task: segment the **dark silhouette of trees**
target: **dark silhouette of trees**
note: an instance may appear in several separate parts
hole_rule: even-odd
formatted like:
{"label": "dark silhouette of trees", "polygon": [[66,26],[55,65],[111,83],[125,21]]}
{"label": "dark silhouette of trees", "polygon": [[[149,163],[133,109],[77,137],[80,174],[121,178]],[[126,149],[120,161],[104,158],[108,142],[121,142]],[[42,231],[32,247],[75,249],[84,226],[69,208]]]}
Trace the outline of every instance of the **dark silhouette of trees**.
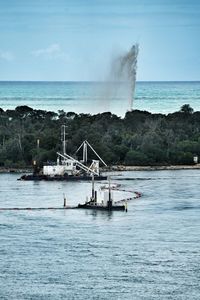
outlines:
{"label": "dark silhouette of trees", "polygon": [[187,114],[189,114],[193,113],[193,108],[191,108],[189,104],[185,104],[181,107],[180,112]]}
{"label": "dark silhouette of trees", "polygon": [[[193,156],[196,155],[200,156],[200,112],[194,112],[190,105],[186,104],[181,107],[180,111],[166,115],[160,114],[154,114],[144,111],[134,110],[126,113],[124,118],[119,117],[109,112],[94,115],[86,114],[77,114],[73,112],[65,112],[61,109],[58,113],[42,110],[37,110],[24,105],[16,107],[14,110],[4,110],[0,108],[0,166],[16,167],[29,166],[36,157],[41,163],[50,160],[56,160],[56,152],[62,150],[61,135],[61,125],[66,125],[67,152],[72,156],[80,144],[86,139],[91,143],[96,150],[108,164],[145,165],[191,164],[193,164]],[[80,153],[77,157],[81,158]],[[91,159],[94,158],[91,153]]]}

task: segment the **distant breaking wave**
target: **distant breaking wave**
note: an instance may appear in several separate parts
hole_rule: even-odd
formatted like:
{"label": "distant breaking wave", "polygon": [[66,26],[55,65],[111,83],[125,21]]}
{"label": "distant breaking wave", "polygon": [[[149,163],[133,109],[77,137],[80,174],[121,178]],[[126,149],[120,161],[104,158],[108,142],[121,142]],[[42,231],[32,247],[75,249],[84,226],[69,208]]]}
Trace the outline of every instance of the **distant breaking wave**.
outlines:
{"label": "distant breaking wave", "polygon": [[33,101],[42,100],[46,101],[45,100],[49,101],[60,100],[65,100],[69,101],[72,100],[76,100],[76,98],[66,97],[0,97],[0,100],[4,100],[17,101],[24,101],[28,100]]}
{"label": "distant breaking wave", "polygon": [[[177,97],[173,96],[174,97],[168,96],[161,96],[163,97],[159,96],[160,97],[156,96],[139,96],[134,98],[136,99],[134,100],[144,100],[142,99],[147,100],[167,100],[165,99],[170,100],[177,100]],[[187,96],[182,97],[181,95],[181,99],[184,100],[184,99],[187,100],[189,99],[200,100],[200,96],[192,96],[192,97],[188,95],[189,96]]]}

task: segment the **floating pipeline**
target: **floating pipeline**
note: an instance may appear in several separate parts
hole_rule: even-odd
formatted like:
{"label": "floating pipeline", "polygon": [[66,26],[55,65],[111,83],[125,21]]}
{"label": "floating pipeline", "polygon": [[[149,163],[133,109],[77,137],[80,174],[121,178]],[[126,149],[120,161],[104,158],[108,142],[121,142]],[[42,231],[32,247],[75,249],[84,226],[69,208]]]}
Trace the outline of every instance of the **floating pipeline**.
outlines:
{"label": "floating pipeline", "polygon": [[8,208],[6,207],[0,208],[0,211],[29,211],[34,210],[32,211],[48,210],[59,210],[74,209],[78,207],[67,206],[65,207],[14,207],[10,208],[8,206]]}
{"label": "floating pipeline", "polygon": [[[124,189],[121,189],[117,187],[112,187],[111,190],[116,191],[121,191],[125,192],[134,193],[135,195],[135,196],[127,198],[125,198],[115,202],[115,203],[124,202],[122,201],[127,201],[135,199],[142,197],[142,193],[137,191],[133,191]],[[107,187],[104,189],[108,189]]]}
{"label": "floating pipeline", "polygon": [[140,195],[137,195],[133,197],[125,198],[115,202],[116,203],[125,203],[123,202],[127,203],[127,202],[141,197],[141,193]]}

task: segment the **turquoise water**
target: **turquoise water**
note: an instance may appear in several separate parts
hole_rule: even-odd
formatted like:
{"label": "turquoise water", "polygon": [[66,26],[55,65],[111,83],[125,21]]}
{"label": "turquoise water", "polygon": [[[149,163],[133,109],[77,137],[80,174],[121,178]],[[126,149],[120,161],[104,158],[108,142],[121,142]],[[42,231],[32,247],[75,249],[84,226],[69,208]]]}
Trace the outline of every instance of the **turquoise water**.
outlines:
{"label": "turquoise water", "polygon": [[[71,111],[87,113],[96,113],[106,111],[110,111],[119,115],[123,115],[129,108],[129,97],[128,89],[125,85],[109,84],[86,82],[0,82],[0,106],[4,109],[12,109],[20,105],[27,105],[37,109],[45,109],[55,111],[62,109],[66,111]],[[200,82],[137,82],[135,98],[133,108],[155,112],[167,113],[179,110],[183,104],[190,104],[196,110],[200,110]]]}
{"label": "turquoise water", "polygon": [[[184,300],[193,299],[198,300],[200,295],[199,285],[200,275],[200,199],[199,170],[185,170],[181,171],[157,171],[126,172],[112,181],[122,184],[123,189],[131,189],[141,191],[144,195],[139,199],[131,201],[128,206],[128,212],[115,212],[111,213],[79,210],[63,211],[0,211],[0,299],[10,300],[15,299],[41,300],[46,299],[54,300],[59,299],[100,299],[104,300],[129,299],[145,300],[154,299],[158,300],[163,299]],[[15,180],[19,177],[15,174],[0,174],[0,207],[20,207],[57,206],[62,205],[64,191],[70,204],[76,204],[85,200],[85,196],[91,189],[90,183],[82,182],[24,182]]]}

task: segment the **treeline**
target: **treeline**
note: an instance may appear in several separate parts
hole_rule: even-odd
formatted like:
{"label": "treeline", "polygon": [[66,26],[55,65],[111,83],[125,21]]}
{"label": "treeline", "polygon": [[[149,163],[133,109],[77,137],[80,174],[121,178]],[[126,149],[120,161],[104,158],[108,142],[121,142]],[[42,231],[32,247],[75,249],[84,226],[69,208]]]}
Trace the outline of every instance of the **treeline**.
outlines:
{"label": "treeline", "polygon": [[78,147],[85,139],[89,141],[102,158],[109,164],[144,165],[193,164],[193,159],[194,155],[200,156],[200,111],[194,112],[189,105],[185,104],[179,111],[167,115],[161,114],[154,114],[144,111],[134,110],[126,113],[125,117],[121,118],[109,112],[94,115],[86,114],[78,114],[71,112],[66,113],[61,109],[58,113],[42,110],[36,110],[26,106],[19,106],[12,110],[6,110],[0,109],[0,167],[21,167],[30,166],[35,159],[41,163],[47,161],[55,161],[57,156],[56,152],[62,150],[61,133],[61,126],[66,124],[67,153],[73,155]]}

